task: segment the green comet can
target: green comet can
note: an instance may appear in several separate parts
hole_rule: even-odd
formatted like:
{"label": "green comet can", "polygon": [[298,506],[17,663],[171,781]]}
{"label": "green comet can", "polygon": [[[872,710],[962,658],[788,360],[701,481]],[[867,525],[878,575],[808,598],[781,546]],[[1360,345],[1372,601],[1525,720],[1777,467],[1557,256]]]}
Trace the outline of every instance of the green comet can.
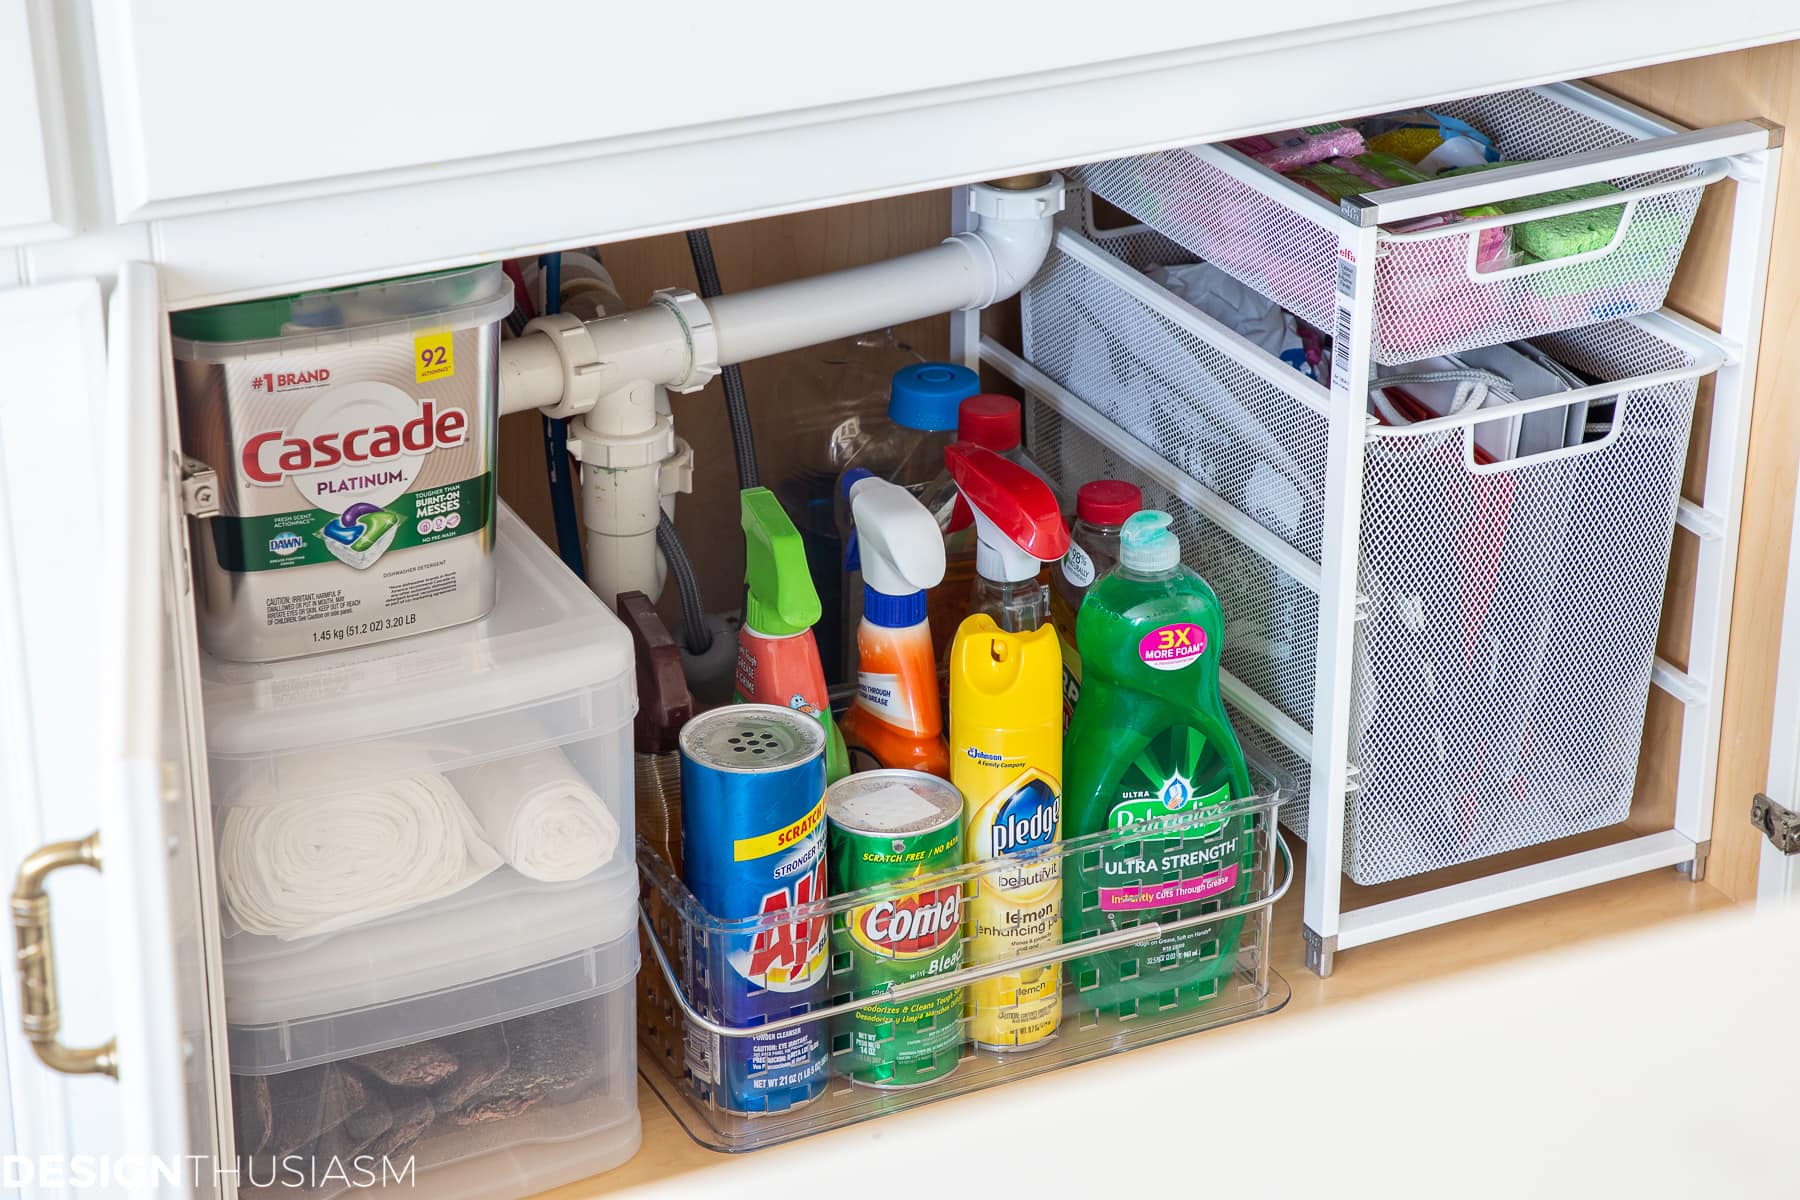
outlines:
{"label": "green comet can", "polygon": [[[961,793],[945,779],[911,770],[876,770],[847,777],[826,790],[827,858],[832,895],[884,886],[871,901],[834,917],[832,999],[863,998],[887,987],[957,971],[963,964],[961,933],[963,886],[956,882],[908,893],[904,881],[958,867],[962,864]],[[867,1086],[896,1089],[920,1086],[948,1076],[961,1060],[963,989],[957,988],[896,1003],[874,1003],[836,1019],[832,1037],[836,1070]]]}

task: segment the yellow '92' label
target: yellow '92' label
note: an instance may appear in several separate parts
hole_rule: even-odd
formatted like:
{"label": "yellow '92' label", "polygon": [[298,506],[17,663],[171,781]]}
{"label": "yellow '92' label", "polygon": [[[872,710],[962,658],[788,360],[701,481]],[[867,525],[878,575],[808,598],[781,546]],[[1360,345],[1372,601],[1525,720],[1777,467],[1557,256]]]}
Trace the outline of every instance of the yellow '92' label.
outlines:
{"label": "yellow '92' label", "polygon": [[414,339],[415,382],[423,382],[448,377],[454,374],[453,334],[449,331],[417,334]]}
{"label": "yellow '92' label", "polygon": [[784,828],[753,837],[735,840],[733,846],[734,861],[741,862],[760,858],[789,849],[805,839],[819,827],[824,815],[824,799],[822,795],[818,804],[803,817]]}

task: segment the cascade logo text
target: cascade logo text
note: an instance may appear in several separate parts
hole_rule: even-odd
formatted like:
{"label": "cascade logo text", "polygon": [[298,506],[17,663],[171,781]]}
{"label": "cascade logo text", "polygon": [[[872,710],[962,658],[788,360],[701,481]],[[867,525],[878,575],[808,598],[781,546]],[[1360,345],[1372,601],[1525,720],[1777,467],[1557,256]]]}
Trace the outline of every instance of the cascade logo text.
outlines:
{"label": "cascade logo text", "polygon": [[468,413],[452,406],[440,410],[432,399],[421,402],[419,416],[402,424],[378,424],[341,431],[325,431],[309,438],[289,437],[285,429],[258,432],[244,443],[239,460],[245,477],[258,485],[279,485],[287,475],[319,471],[344,463],[371,463],[463,445],[468,433]]}

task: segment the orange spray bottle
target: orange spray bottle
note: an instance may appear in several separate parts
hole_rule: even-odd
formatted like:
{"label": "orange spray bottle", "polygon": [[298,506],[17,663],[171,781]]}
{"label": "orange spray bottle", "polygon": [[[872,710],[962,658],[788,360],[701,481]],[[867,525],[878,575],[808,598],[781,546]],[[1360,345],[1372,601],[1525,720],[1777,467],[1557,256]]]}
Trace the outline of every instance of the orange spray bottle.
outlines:
{"label": "orange spray bottle", "polygon": [[909,490],[859,470],[846,473],[842,484],[854,518],[853,554],[859,559],[864,590],[861,622],[857,631],[859,689],[842,726],[852,769],[906,768],[949,777],[935,658],[927,613],[927,591],[942,581],[945,568],[945,545],[935,517]]}

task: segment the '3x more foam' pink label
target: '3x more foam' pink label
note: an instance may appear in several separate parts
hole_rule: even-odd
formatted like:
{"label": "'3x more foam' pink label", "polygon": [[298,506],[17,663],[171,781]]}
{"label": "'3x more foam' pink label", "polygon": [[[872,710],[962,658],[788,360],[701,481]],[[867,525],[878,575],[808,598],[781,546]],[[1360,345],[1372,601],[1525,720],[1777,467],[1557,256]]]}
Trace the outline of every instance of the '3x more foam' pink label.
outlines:
{"label": "'3x more foam' pink label", "polygon": [[1175,670],[1186,666],[1201,657],[1206,650],[1207,640],[1204,628],[1194,623],[1176,623],[1160,627],[1145,635],[1140,641],[1139,656],[1146,665],[1159,670]]}

